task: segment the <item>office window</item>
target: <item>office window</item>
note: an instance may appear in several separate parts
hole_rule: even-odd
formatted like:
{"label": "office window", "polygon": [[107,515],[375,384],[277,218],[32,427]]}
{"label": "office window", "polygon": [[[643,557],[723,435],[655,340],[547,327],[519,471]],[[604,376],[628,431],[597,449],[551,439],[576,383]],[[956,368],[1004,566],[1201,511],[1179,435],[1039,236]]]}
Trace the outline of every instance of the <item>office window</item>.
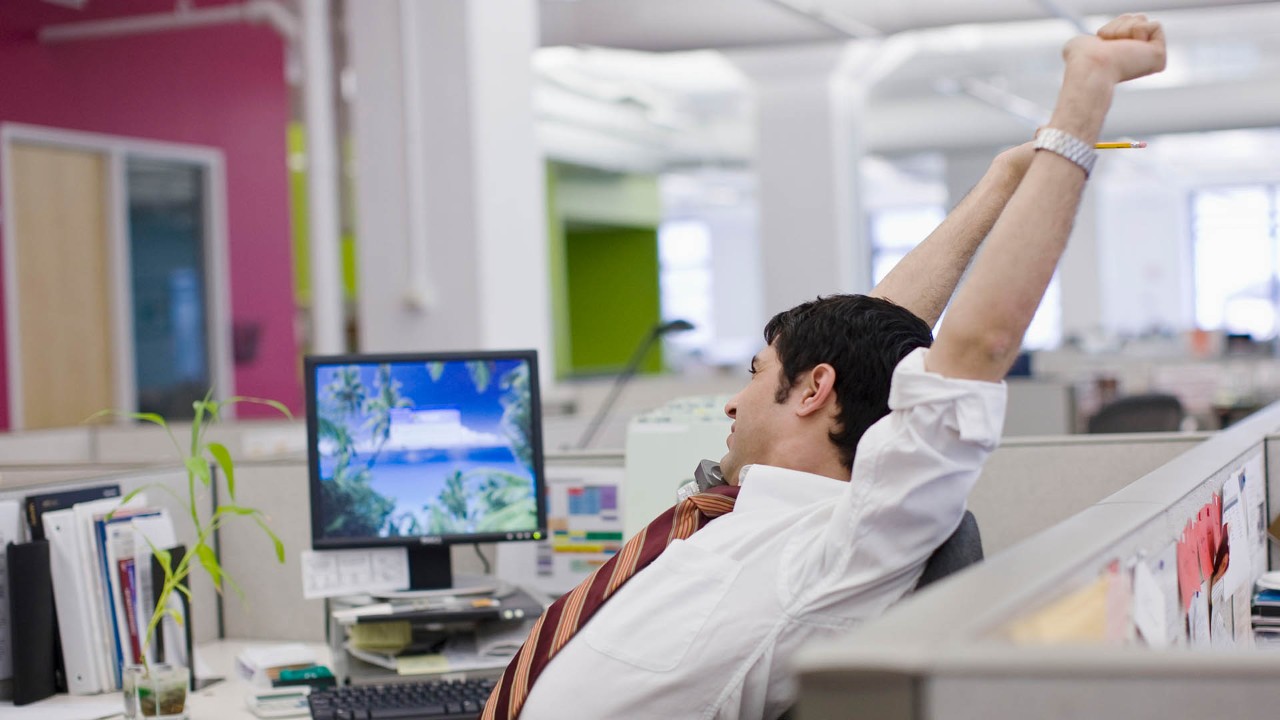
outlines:
{"label": "office window", "polygon": [[[926,205],[883,209],[872,212],[870,216],[873,284],[878,284],[906,254],[933,231],[945,218],[945,211],[941,205]],[[1024,337],[1023,348],[1031,350],[1055,349],[1061,342],[1062,324],[1061,291],[1057,273],[1055,273]]]}
{"label": "office window", "polygon": [[694,330],[666,336],[665,341],[675,355],[689,355],[705,350],[715,337],[712,308],[712,249],[709,228],[705,222],[693,219],[679,219],[663,222],[659,228],[659,273],[661,314],[664,321],[683,319],[695,325]]}
{"label": "office window", "polygon": [[933,231],[945,218],[945,209],[939,205],[925,205],[882,209],[871,213],[870,222],[871,230],[872,266],[873,285],[879,283],[906,254]]}
{"label": "office window", "polygon": [[1279,249],[1277,245],[1277,206],[1280,201],[1280,186],[1250,185],[1199,189],[1193,192],[1191,202],[1193,242],[1196,324],[1202,328],[1252,335],[1257,340],[1276,336],[1276,312]]}

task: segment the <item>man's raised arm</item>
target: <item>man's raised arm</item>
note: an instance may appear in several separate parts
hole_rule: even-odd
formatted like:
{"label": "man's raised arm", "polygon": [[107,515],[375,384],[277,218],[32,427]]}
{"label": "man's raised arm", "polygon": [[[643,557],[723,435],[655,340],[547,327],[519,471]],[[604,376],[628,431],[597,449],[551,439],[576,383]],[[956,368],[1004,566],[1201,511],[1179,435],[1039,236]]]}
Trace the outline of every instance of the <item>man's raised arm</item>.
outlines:
{"label": "man's raised arm", "polygon": [[1165,63],[1165,40],[1161,26],[1141,15],[1124,15],[1108,23],[1094,36],[1077,36],[1064,47],[1064,81],[1048,128],[1040,136],[1047,148],[1036,152],[1028,171],[988,237],[964,287],[960,291],[926,361],[927,369],[945,376],[995,381],[1003,378],[1018,353],[1025,332],[1051,278],[1066,243],[1087,177],[1086,169],[1117,83],[1161,71]]}
{"label": "man's raised arm", "polygon": [[907,309],[933,327],[951,299],[957,285],[977,249],[989,232],[1021,181],[1032,158],[1031,142],[1009,149],[999,154],[981,179],[933,232],[901,260],[869,294],[890,300]]}

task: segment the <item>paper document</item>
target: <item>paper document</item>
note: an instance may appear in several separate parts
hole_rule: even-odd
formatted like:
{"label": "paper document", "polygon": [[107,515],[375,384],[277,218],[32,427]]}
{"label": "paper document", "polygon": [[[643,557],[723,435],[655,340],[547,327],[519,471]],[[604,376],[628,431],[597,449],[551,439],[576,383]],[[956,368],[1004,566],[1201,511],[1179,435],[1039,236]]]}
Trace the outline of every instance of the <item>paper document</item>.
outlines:
{"label": "paper document", "polygon": [[0,501],[0,679],[10,678],[13,674],[10,622],[9,613],[10,605],[7,560],[7,544],[24,542],[21,533],[21,513],[18,501]]}
{"label": "paper document", "polygon": [[304,597],[310,599],[383,591],[402,590],[409,586],[409,572],[406,548],[376,548],[329,551],[302,551],[301,556]]}
{"label": "paper document", "polygon": [[10,702],[0,702],[0,716],[7,720],[95,720],[123,715],[123,699],[118,693],[113,696],[80,697],[60,695],[45,700],[20,707],[14,707]]}
{"label": "paper document", "polygon": [[1245,503],[1241,493],[1240,481],[1235,475],[1228,478],[1223,487],[1223,499],[1222,522],[1227,535],[1228,551],[1228,565],[1224,578],[1225,586],[1224,590],[1227,595],[1249,591],[1252,583],[1254,564],[1252,560],[1252,548],[1248,538],[1248,527]]}
{"label": "paper document", "polygon": [[1170,542],[1162,551],[1153,558],[1150,568],[1155,583],[1161,594],[1164,604],[1162,616],[1165,627],[1164,636],[1168,644],[1176,646],[1186,644],[1187,634],[1184,609],[1180,606],[1177,567],[1177,542]]}
{"label": "paper document", "polygon": [[1263,453],[1259,453],[1245,463],[1242,473],[1242,499],[1246,506],[1246,518],[1249,528],[1248,536],[1251,543],[1251,555],[1254,566],[1251,576],[1257,577],[1267,570],[1267,558],[1268,554],[1267,537],[1266,494]]}
{"label": "paper document", "polygon": [[1169,641],[1165,616],[1166,599],[1149,565],[1145,562],[1138,562],[1134,569],[1133,582],[1133,622],[1139,632],[1148,645],[1155,648],[1165,647]]}
{"label": "paper document", "polygon": [[1053,602],[1028,616],[1017,619],[1007,627],[1008,637],[1016,643],[1025,644],[1101,643],[1106,642],[1107,614],[1111,577],[1105,574],[1092,583]]}

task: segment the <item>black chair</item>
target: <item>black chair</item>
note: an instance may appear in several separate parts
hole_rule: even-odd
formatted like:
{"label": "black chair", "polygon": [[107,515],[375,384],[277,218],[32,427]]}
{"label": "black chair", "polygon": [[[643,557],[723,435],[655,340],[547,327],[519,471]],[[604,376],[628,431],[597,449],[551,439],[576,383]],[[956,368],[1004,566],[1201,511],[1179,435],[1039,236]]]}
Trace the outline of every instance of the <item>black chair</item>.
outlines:
{"label": "black chair", "polygon": [[924,570],[916,586],[917,590],[982,560],[984,556],[979,528],[975,517],[971,512],[966,510],[959,526],[945,542],[935,550],[927,562]]}
{"label": "black chair", "polygon": [[1088,433],[1178,432],[1184,417],[1183,407],[1177,396],[1153,393],[1123,397],[1104,406],[1088,420]]}

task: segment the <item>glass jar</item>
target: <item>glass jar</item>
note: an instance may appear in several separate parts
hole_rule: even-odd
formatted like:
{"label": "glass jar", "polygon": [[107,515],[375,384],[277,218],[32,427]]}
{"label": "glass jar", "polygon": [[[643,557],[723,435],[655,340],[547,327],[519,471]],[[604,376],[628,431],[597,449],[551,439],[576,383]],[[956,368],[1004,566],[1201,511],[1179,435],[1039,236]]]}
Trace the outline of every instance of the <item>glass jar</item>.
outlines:
{"label": "glass jar", "polygon": [[181,720],[186,718],[185,709],[188,680],[187,668],[166,664],[155,664],[148,667],[140,664],[124,667],[122,676],[125,716],[126,720]]}

